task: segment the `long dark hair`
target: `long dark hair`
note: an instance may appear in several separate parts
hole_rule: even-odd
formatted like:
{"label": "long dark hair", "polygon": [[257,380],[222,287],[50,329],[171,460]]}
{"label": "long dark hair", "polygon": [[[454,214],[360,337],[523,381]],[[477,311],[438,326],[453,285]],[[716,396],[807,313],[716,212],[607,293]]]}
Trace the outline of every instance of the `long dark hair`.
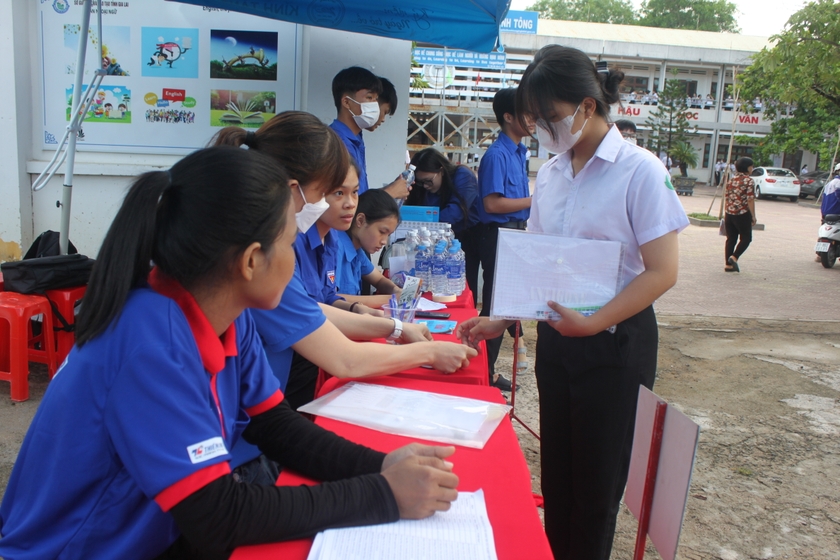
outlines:
{"label": "long dark hair", "polygon": [[[592,98],[596,103],[596,112],[609,122],[610,105],[619,102],[619,87],[624,78],[624,73],[617,69],[610,69],[600,72],[596,68],[595,64],[584,52],[574,48],[557,45],[547,45],[539,50],[523,75],[516,93],[516,116],[527,130],[526,117],[538,121],[550,121],[554,113],[553,101],[564,101],[578,105],[586,98]],[[554,134],[553,128],[549,128],[550,134]]]}
{"label": "long dark hair", "polygon": [[[366,222],[370,224],[392,217],[396,217],[398,225],[401,221],[399,207],[395,199],[383,189],[370,189],[359,196],[356,216],[364,213]],[[355,219],[352,226],[355,227]]]}
{"label": "long dark hair", "polygon": [[[442,154],[434,148],[427,148],[415,154],[411,160],[411,164],[415,166],[417,171],[436,173],[441,171],[441,187],[438,193],[440,198],[439,209],[445,208],[454,197],[461,209],[464,217],[464,223],[469,225],[469,209],[461,195],[454,186],[453,179],[458,167]],[[425,189],[421,187],[411,189],[406,201],[407,205],[423,206],[425,199]]]}
{"label": "long dark hair", "polygon": [[303,187],[314,181],[321,182],[325,195],[342,185],[347,175],[350,162],[350,157],[342,141],[335,132],[312,114],[300,111],[286,111],[276,115],[254,132],[235,126],[226,127],[217,133],[211,141],[211,146],[247,146],[251,151],[255,150],[269,155],[285,168],[290,178],[297,180]]}
{"label": "long dark hair", "polygon": [[226,147],[202,149],[182,159],[169,170],[149,172],[139,176],[130,188],[106,235],[96,261],[76,327],[76,342],[79,347],[101,334],[119,317],[131,289],[141,285],[150,273],[150,260],[163,272],[189,290],[223,280],[232,262],[253,242],[258,242],[267,252],[285,226],[290,194],[286,172],[271,158],[253,151]]}

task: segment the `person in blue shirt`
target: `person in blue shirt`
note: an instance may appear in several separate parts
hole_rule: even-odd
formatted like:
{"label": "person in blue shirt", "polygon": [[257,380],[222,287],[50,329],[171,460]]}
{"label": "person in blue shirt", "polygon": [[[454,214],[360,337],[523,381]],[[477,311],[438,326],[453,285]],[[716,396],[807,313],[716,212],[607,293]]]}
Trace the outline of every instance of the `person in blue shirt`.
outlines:
{"label": "person in blue shirt", "polygon": [[[349,442],[317,426],[291,409],[268,366],[248,308],[270,309],[277,305],[293,271],[294,212],[285,171],[268,156],[240,149],[210,148],[189,155],[168,170],[145,173],[132,184],[102,244],[76,325],[76,344],[50,384],[23,442],[0,508],[0,556],[7,559],[227,558],[237,546],[305,537],[327,528],[383,523],[402,518],[421,518],[446,509],[457,496],[457,478],[444,460],[455,448],[410,445],[386,455]],[[230,449],[241,437],[260,446],[268,456],[312,478],[329,481],[312,487],[280,487],[236,483],[230,474]]]}
{"label": "person in blue shirt", "polygon": [[[369,70],[355,66],[340,70],[332,80],[332,94],[337,113],[336,118],[330,125],[344,143],[351,157],[357,164],[360,170],[359,185],[360,195],[370,188],[366,164],[365,145],[362,131],[374,128],[381,124],[381,109],[377,99],[383,90],[381,80]],[[405,199],[408,195],[410,187],[401,175],[384,189],[396,199]]]}
{"label": "person in blue shirt", "polygon": [[[426,325],[399,322],[393,319],[348,312],[330,305],[320,304],[307,294],[310,288],[297,269],[286,291],[292,294],[272,310],[252,310],[257,329],[264,343],[266,354],[289,402],[296,407],[313,399],[315,380],[310,362],[339,378],[361,377],[394,373],[422,365],[430,365],[440,371],[450,373],[466,365],[476,353],[459,344],[433,341]],[[347,151],[335,132],[313,115],[298,111],[287,111],[276,115],[256,131],[247,131],[239,127],[225,127],[214,138],[215,145],[243,146],[269,155],[286,169],[290,177],[290,186],[297,213],[295,218],[299,231],[308,231],[329,206],[324,197],[347,179],[350,161]],[[389,338],[402,343],[398,345],[353,342]],[[251,459],[260,455],[257,449],[250,449]],[[307,375],[297,375],[299,367]]]}
{"label": "person in blue shirt", "polygon": [[[378,307],[387,303],[390,299],[389,294],[399,294],[401,289],[376,269],[367,255],[376,253],[386,246],[389,238],[399,225],[400,221],[399,207],[394,199],[382,189],[371,189],[360,196],[354,220],[349,230],[343,235],[338,235],[339,247],[337,282],[337,289],[347,301],[365,303]],[[378,295],[361,295],[362,280],[366,281],[377,290]]]}
{"label": "person in blue shirt", "polygon": [[440,208],[439,221],[450,223],[456,237],[460,242],[465,255],[466,280],[476,302],[478,269],[480,264],[479,243],[481,233],[479,225],[479,199],[476,175],[469,167],[455,164],[434,148],[427,148],[413,155],[411,162],[416,167],[414,186],[406,202],[407,205],[433,206]]}
{"label": "person in blue shirt", "polygon": [[832,180],[826,184],[822,193],[821,214],[823,221],[826,215],[833,214],[840,214],[840,162],[834,167]]}
{"label": "person in blue shirt", "polygon": [[384,122],[387,116],[393,116],[396,112],[398,104],[398,98],[396,89],[392,82],[384,77],[378,76],[381,83],[382,89],[377,99],[380,109],[380,113],[379,118],[375,124],[367,130],[371,132],[377,130]]}
{"label": "person in blue shirt", "polygon": [[[489,316],[492,298],[499,227],[524,230],[530,213],[531,199],[529,181],[526,169],[526,147],[520,140],[534,132],[522,126],[516,114],[515,105],[516,88],[507,88],[496,93],[493,102],[493,109],[501,129],[498,138],[488,149],[481,160],[478,175],[479,198],[481,202],[478,206],[478,216],[481,223],[480,230],[479,252],[483,275],[482,306],[480,316]],[[510,381],[495,373],[495,364],[502,342],[503,336],[486,341],[491,384],[503,390],[512,390]],[[520,333],[520,355],[524,355],[524,342]]]}

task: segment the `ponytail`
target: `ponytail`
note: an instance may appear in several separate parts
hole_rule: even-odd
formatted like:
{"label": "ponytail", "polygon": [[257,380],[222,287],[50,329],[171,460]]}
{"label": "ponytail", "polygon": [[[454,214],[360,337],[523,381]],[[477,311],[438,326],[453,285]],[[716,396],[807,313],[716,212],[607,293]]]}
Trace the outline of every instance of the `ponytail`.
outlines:
{"label": "ponytail", "polygon": [[554,111],[554,101],[564,101],[578,106],[585,98],[592,98],[596,103],[596,112],[606,120],[609,120],[610,106],[619,101],[619,88],[624,78],[624,73],[617,69],[603,69],[599,72],[592,60],[583,52],[574,48],[557,45],[547,45],[539,50],[523,74],[516,95],[516,117],[526,126],[528,117],[534,121],[551,121]]}
{"label": "ponytail", "polygon": [[169,171],[155,171],[142,174],[131,187],[106,235],[91,274],[84,302],[76,322],[76,343],[79,347],[103,332],[120,313],[131,290],[145,280],[148,275],[152,258],[155,229],[155,219],[159,202],[170,185]]}
{"label": "ponytail", "polygon": [[270,251],[286,223],[286,212],[291,198],[287,174],[274,160],[253,150],[217,147],[197,151],[178,162],[168,171],[149,172],[140,176],[130,188],[102,244],[77,322],[76,341],[80,347],[104,332],[119,316],[132,290],[145,282],[152,263],[187,290],[225,280],[232,264],[251,243],[258,242],[265,251]]}

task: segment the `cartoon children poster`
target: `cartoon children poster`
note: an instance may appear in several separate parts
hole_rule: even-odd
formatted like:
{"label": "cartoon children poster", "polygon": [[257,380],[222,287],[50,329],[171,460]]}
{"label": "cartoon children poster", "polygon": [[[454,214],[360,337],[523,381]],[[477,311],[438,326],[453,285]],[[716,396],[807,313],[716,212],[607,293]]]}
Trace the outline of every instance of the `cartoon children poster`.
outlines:
{"label": "cartoon children poster", "polygon": [[[129,57],[130,47],[130,26],[103,26],[102,52],[101,67],[106,70],[108,76],[129,76],[134,67]],[[63,64],[66,74],[75,74],[80,28],[79,24],[64,24],[64,37]],[[99,52],[99,40],[97,26],[91,26],[88,33],[88,43],[86,51],[88,55],[88,62],[85,67],[85,76],[90,76],[95,67],[95,57],[90,54]]]}
{"label": "cartoon children poster", "polygon": [[277,32],[220,30],[214,30],[210,32],[211,36],[210,63],[210,78],[263,80],[277,81],[277,52],[278,36]]}
{"label": "cartoon children poster", "polygon": [[[109,85],[100,85],[95,93],[90,107],[84,120],[88,122],[117,123],[131,123],[131,93],[125,86]],[[73,86],[65,89],[66,99],[66,119],[70,120],[73,91]],[[88,86],[84,84],[82,92],[86,92]]]}
{"label": "cartoon children poster", "polygon": [[141,35],[141,46],[142,76],[147,77],[184,78],[198,78],[199,29],[195,28],[177,28],[143,27]]}
{"label": "cartoon children poster", "polygon": [[196,99],[188,95],[187,90],[178,88],[164,88],[159,92],[149,92],[144,95],[143,99],[146,104],[144,117],[146,123],[175,124],[194,124],[196,115],[194,110],[197,104]]}

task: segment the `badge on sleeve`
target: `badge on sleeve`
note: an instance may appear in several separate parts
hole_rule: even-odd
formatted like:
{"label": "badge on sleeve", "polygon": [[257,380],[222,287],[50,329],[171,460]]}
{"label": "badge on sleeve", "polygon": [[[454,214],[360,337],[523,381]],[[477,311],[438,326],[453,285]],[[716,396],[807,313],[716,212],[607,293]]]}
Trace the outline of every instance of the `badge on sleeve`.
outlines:
{"label": "badge on sleeve", "polygon": [[336,275],[335,270],[330,270],[332,271],[328,271],[327,274],[329,280],[331,284],[335,284],[335,279]]}
{"label": "badge on sleeve", "polygon": [[226,454],[227,452],[223,439],[220,437],[214,437],[187,447],[187,451],[189,455],[190,459],[193,464],[197,464],[211,459],[218,456]]}
{"label": "badge on sleeve", "polygon": [[666,174],[665,179],[665,186],[669,189],[673,191],[675,190],[675,189],[671,181],[670,175]]}

